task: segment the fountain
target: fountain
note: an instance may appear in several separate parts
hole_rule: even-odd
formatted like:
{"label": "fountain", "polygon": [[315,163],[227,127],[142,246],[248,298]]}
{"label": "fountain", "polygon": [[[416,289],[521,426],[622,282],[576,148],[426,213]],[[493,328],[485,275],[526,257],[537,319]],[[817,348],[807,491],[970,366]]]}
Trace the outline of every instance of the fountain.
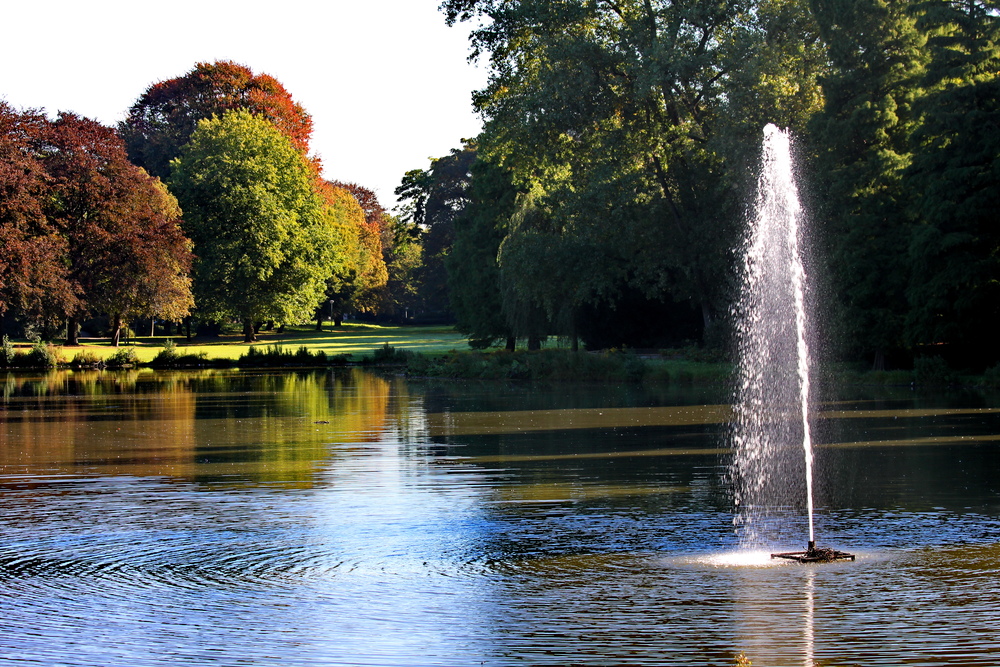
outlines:
{"label": "fountain", "polygon": [[805,272],[800,249],[802,211],[795,186],[789,135],[770,123],[764,128],[763,155],[756,200],[744,243],[742,295],[735,309],[739,362],[732,429],[733,452],[732,473],[737,511],[736,522],[742,533],[743,546],[759,544],[775,508],[794,506],[804,494],[808,517],[808,545],[806,551],[770,554],[774,558],[813,562],[854,559],[853,555],[815,545],[813,493],[813,455],[809,416],[810,388]]}

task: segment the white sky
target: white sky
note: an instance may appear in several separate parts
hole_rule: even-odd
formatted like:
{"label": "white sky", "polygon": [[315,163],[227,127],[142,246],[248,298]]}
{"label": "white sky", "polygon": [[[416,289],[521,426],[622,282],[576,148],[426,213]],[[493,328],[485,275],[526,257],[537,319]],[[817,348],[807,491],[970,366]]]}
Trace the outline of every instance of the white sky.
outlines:
{"label": "white sky", "polygon": [[43,108],[53,117],[59,110],[72,111],[108,124],[116,124],[150,84],[185,74],[199,61],[232,60],[277,78],[314,118],[313,151],[322,157],[327,178],[355,182],[376,191],[384,207],[395,206],[394,190],[406,170],[428,167],[428,158],[441,156],[479,132],[481,124],[471,107],[471,92],[486,85],[486,67],[468,64],[467,25],[448,28],[437,8],[440,0],[250,0],[91,0],[0,0],[0,97],[16,108]]}

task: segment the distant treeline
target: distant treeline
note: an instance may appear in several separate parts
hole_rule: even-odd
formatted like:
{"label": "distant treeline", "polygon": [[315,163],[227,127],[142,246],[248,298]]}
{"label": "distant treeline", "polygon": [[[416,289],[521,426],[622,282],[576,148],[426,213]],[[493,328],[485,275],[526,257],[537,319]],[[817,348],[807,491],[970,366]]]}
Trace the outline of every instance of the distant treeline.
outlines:
{"label": "distant treeline", "polygon": [[882,366],[909,366],[917,356],[943,356],[955,365],[982,369],[1000,361],[1000,187],[1000,0],[444,0],[445,20],[472,25],[471,53],[489,67],[490,83],[473,98],[486,123],[482,134],[402,179],[393,216],[362,186],[325,182],[309,149],[311,118],[275,79],[230,62],[202,63],[183,76],[150,86],[115,130],[66,113],[55,120],[0,104],[0,307],[23,328],[72,341],[79,322],[100,315],[112,331],[139,316],[242,328],[248,341],[260,325],[357,317],[454,321],[475,346],[537,347],[546,336],[561,336],[589,348],[660,348],[694,344],[726,350],[745,217],[753,199],[762,126],[770,122],[792,130],[812,231],[810,272],[821,330],[841,358]]}
{"label": "distant treeline", "polygon": [[929,0],[731,0],[653,1],[449,0],[442,4],[450,22],[471,22],[473,54],[489,64],[490,82],[474,99],[487,124],[481,135],[406,177],[399,192],[411,205],[406,219],[419,224],[436,246],[426,257],[442,266],[458,326],[483,345],[562,335],[593,348],[671,346],[689,340],[724,347],[747,206],[752,204],[762,127],[769,121],[792,130],[812,227],[810,271],[823,330],[841,357],[881,365],[908,365],[915,356],[944,354],[961,365],[987,367],[1000,358],[1000,91],[1000,2]]}
{"label": "distant treeline", "polygon": [[339,323],[345,312],[392,312],[399,287],[399,268],[412,254],[410,236],[396,229],[397,222],[365,187],[322,180],[320,161],[308,152],[313,121],[278,81],[234,62],[200,63],[186,75],[152,85],[136,102],[116,129],[64,111],[54,121],[38,110],[17,110],[0,101],[0,321],[15,323],[26,337],[41,339],[63,338],[74,346],[82,323],[118,339],[126,323],[137,318],[192,322],[210,330],[240,325],[248,342],[264,323],[282,324],[329,318]]}

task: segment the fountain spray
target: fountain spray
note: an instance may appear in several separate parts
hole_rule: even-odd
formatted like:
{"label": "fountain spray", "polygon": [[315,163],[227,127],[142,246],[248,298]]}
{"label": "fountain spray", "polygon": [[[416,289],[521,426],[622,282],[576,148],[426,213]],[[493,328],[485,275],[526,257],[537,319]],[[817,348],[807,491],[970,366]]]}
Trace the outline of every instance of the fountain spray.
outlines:
{"label": "fountain spray", "polygon": [[[740,362],[734,407],[733,438],[734,450],[733,471],[737,518],[745,545],[756,543],[773,507],[793,505],[799,483],[790,483],[788,471],[800,468],[804,456],[805,493],[808,516],[808,550],[771,556],[800,560],[837,560],[854,556],[830,549],[817,549],[815,543],[813,492],[813,455],[809,416],[810,391],[808,329],[806,299],[806,276],[800,247],[802,211],[795,182],[789,134],[770,124],[764,128],[763,153],[757,196],[744,242],[743,289],[735,311]],[[802,449],[789,447],[792,442],[802,442]]]}

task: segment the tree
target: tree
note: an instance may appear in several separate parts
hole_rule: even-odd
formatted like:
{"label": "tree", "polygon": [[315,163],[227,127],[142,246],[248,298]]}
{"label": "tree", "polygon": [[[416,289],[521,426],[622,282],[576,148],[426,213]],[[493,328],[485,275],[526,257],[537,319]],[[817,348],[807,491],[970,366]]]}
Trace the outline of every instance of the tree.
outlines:
{"label": "tree", "polygon": [[312,118],[276,79],[266,74],[254,74],[248,67],[229,61],[218,61],[214,63],[197,63],[193,69],[183,76],[160,82],[149,87],[130,109],[128,116],[119,126],[119,131],[124,139],[131,159],[153,175],[165,179],[170,175],[170,162],[180,154],[181,147],[188,142],[199,122],[235,109],[243,109],[269,120],[303,155],[307,154],[312,130]]}
{"label": "tree", "polygon": [[477,160],[471,167],[472,178],[468,191],[469,203],[454,220],[454,242],[445,262],[448,274],[448,283],[451,306],[456,318],[456,328],[469,337],[471,346],[480,348],[490,346],[498,339],[505,340],[508,349],[514,349],[516,333],[505,317],[498,256],[501,244],[506,236],[509,221],[515,210],[518,192],[506,171],[483,160]]}
{"label": "tree", "polygon": [[432,160],[427,170],[415,169],[406,173],[395,193],[402,204],[401,219],[414,230],[421,248],[421,261],[416,273],[419,308],[427,315],[441,319],[449,319],[448,277],[445,262],[453,243],[455,221],[468,203],[468,190],[471,178],[471,168],[477,157],[475,142],[465,141],[462,148],[452,149],[448,155]]}
{"label": "tree", "polygon": [[1000,4],[975,0],[937,0],[919,4],[918,25],[927,33],[931,59],[922,82],[925,92],[915,105],[920,119],[910,139],[914,157],[904,175],[903,184],[914,196],[914,211],[918,220],[910,248],[912,271],[907,291],[909,306],[907,325],[911,344],[949,344],[951,354],[967,364],[986,367],[999,359],[994,336],[1000,324],[1000,229],[995,221],[1000,204]]}
{"label": "tree", "polygon": [[[664,0],[638,0],[581,2],[450,0],[442,4],[450,22],[483,17],[473,36],[473,55],[490,54],[490,85],[475,95],[475,103],[487,120],[479,145],[480,155],[509,171],[532,213],[510,228],[501,253],[514,279],[521,299],[540,307],[566,334],[577,325],[582,306],[615,308],[623,294],[638,294],[650,302],[664,300],[700,315],[702,331],[709,332],[725,306],[731,262],[743,212],[742,197],[752,182],[750,153],[758,146],[762,120],[801,124],[818,103],[816,77],[823,64],[814,27],[801,1],[699,0],[681,3]],[[534,266],[546,266],[548,279],[526,272]],[[559,293],[573,296],[569,303],[557,303]]]}
{"label": "tree", "polygon": [[271,320],[284,322],[308,320],[324,293],[327,278],[334,270],[344,246],[327,206],[317,189],[312,167],[291,140],[266,120],[239,109],[201,122],[172,164],[169,184],[185,212],[185,227],[195,245],[194,288],[198,309],[211,319],[235,318],[243,322],[245,342],[255,340],[254,322]]}
{"label": "tree", "polygon": [[[381,246],[383,219],[373,193],[359,186],[322,181],[320,185],[320,191],[324,199],[328,218],[336,230],[338,247],[341,248],[340,258],[327,278],[322,301],[316,307],[317,329],[321,328],[323,314],[328,304],[332,305],[334,325],[341,326],[345,312],[352,310],[364,312],[373,312],[377,306],[379,290],[385,285],[388,277]],[[368,211],[361,204],[362,199],[367,203]],[[360,193],[360,197],[352,193],[352,189]]]}
{"label": "tree", "polygon": [[50,180],[50,189],[44,206],[45,216],[66,242],[66,272],[79,298],[61,313],[69,319],[67,344],[76,345],[77,321],[88,312],[108,312],[114,322],[113,337],[116,346],[124,317],[164,315],[183,318],[192,304],[187,274],[191,259],[189,242],[180,229],[178,204],[159,182],[129,162],[123,146],[114,130],[71,113],[61,113],[50,129],[43,161]]}
{"label": "tree", "polygon": [[915,123],[914,105],[926,62],[925,38],[917,29],[908,3],[891,0],[811,0],[832,65],[832,72],[824,79],[825,107],[811,122],[811,138],[817,154],[812,181],[818,184],[819,218],[826,222],[825,245],[833,271],[836,299],[843,311],[843,337],[854,342],[856,355],[869,355],[880,368],[887,353],[905,348],[906,290],[909,272],[906,252],[912,227],[908,195],[900,178],[912,159],[908,142]]}
{"label": "tree", "polygon": [[38,319],[47,313],[62,312],[76,308],[79,294],[68,278],[63,260],[67,250],[66,240],[46,217],[45,204],[49,191],[49,179],[42,160],[50,127],[43,113],[32,111],[18,112],[0,100],[0,247],[3,251],[0,255],[0,321],[4,311],[12,310]]}

